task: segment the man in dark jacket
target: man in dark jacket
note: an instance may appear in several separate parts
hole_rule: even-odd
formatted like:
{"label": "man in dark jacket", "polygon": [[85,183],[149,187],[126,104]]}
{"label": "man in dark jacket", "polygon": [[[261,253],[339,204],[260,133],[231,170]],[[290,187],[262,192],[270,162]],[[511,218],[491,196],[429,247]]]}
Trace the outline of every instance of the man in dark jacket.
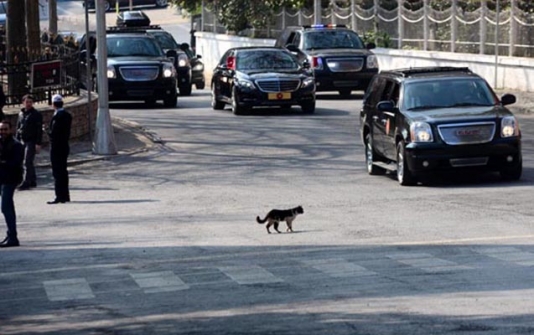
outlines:
{"label": "man in dark jacket", "polygon": [[23,144],[25,149],[24,158],[24,166],[25,170],[23,182],[19,188],[21,190],[26,190],[37,186],[35,169],[34,164],[35,154],[39,152],[41,147],[43,121],[42,114],[33,107],[33,97],[30,95],[25,95],[23,98],[24,107],[19,114],[17,125],[17,131],[16,138]]}
{"label": "man in dark jacket", "polygon": [[69,179],[67,167],[67,159],[70,151],[69,142],[71,129],[72,117],[63,107],[63,99],[61,95],[57,94],[52,97],[52,101],[55,112],[50,122],[48,129],[48,134],[50,141],[50,157],[53,175],[55,182],[55,199],[46,203],[50,204],[54,204],[70,202],[69,183]]}
{"label": "man in dark jacket", "polygon": [[11,126],[9,122],[0,122],[0,181],[1,203],[1,209],[6,221],[7,229],[7,236],[0,244],[0,248],[19,246],[19,241],[17,237],[16,216],[14,201],[13,199],[15,190],[22,180],[23,170],[24,148],[22,144],[13,138],[11,130]]}

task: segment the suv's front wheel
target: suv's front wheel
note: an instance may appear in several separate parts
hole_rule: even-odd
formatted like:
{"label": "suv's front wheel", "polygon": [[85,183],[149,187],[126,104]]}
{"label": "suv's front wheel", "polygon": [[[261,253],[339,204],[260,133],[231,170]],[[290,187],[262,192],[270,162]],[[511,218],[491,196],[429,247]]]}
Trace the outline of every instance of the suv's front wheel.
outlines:
{"label": "suv's front wheel", "polygon": [[500,175],[503,180],[512,181],[519,180],[522,174],[522,159],[520,156],[519,162],[515,165],[511,167],[504,168],[500,170]]}
{"label": "suv's front wheel", "polygon": [[409,168],[406,160],[405,149],[405,145],[404,141],[400,141],[397,145],[397,178],[400,185],[405,186],[414,185],[416,182],[416,180]]}
{"label": "suv's front wheel", "polygon": [[381,168],[375,165],[374,166],[374,162],[375,152],[373,146],[372,138],[370,134],[367,134],[365,138],[365,154],[367,170],[369,175],[376,175],[383,174],[385,171]]}

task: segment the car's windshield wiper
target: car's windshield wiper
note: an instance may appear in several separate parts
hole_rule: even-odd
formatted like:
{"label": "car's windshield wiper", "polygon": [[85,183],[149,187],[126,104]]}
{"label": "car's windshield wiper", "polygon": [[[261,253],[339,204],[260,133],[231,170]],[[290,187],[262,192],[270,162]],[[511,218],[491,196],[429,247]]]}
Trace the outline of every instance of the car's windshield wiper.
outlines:
{"label": "car's windshield wiper", "polygon": [[406,109],[410,111],[415,110],[432,109],[442,108],[446,108],[450,106],[446,106],[430,105],[424,105],[422,106],[418,106]]}
{"label": "car's windshield wiper", "polygon": [[448,106],[447,106],[448,108],[459,107],[479,106],[491,106],[491,104],[487,103],[479,103],[465,102],[463,103],[459,103]]}

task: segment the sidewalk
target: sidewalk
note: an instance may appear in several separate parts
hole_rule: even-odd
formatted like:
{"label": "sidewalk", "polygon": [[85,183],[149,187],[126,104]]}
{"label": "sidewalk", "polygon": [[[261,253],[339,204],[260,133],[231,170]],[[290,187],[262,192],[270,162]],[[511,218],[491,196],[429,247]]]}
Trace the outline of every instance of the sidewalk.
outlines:
{"label": "sidewalk", "polygon": [[[120,118],[112,117],[112,123],[114,132],[114,136],[117,149],[117,155],[97,155],[92,153],[93,147],[92,141],[88,139],[82,140],[71,141],[70,146],[71,150],[68,161],[68,165],[71,166],[85,163],[90,161],[110,159],[119,155],[131,155],[149,150],[153,146],[161,143],[161,139],[151,132],[146,130],[136,123]],[[36,167],[50,167],[49,145],[41,148],[41,152],[36,156],[35,161]]]}

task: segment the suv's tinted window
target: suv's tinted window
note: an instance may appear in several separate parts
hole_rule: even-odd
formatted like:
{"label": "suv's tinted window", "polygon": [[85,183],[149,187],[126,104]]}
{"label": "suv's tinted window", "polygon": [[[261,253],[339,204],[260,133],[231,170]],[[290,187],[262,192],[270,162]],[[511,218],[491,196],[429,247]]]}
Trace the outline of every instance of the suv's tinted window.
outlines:
{"label": "suv's tinted window", "polygon": [[329,49],[343,48],[354,49],[363,49],[364,45],[358,35],[354,32],[350,30],[317,30],[306,32],[304,42],[303,49],[306,50]]}
{"label": "suv's tinted window", "polygon": [[405,84],[403,96],[402,108],[406,110],[412,110],[430,108],[468,106],[490,106],[496,103],[494,97],[486,83],[482,79],[476,78],[459,78],[457,79],[447,79],[427,81],[417,81]]}
{"label": "suv's tinted window", "polygon": [[167,49],[178,49],[179,47],[178,45],[171,35],[165,32],[150,32],[150,34],[154,36],[159,44],[160,44],[162,48]]}
{"label": "suv's tinted window", "polygon": [[108,57],[135,56],[147,56],[158,57],[163,56],[162,49],[154,39],[144,36],[134,37],[119,36],[115,37],[108,37],[107,40]]}

